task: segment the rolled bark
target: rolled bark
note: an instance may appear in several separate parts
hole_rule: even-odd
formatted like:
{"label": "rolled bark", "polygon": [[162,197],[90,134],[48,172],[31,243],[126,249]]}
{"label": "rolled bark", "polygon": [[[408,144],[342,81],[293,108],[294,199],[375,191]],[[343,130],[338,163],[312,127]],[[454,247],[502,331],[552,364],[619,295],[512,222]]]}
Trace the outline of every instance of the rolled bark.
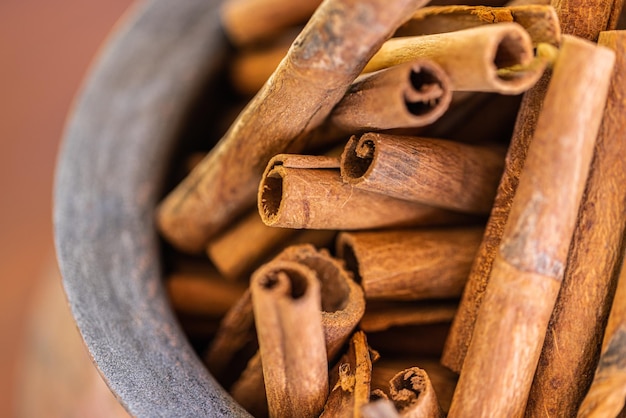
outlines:
{"label": "rolled bark", "polygon": [[345,260],[347,268],[353,272],[356,281],[360,283],[368,300],[422,300],[434,298],[455,298],[460,297],[473,260],[482,238],[483,229],[479,227],[457,228],[397,230],[366,232],[342,232],[337,239],[337,255]]}
{"label": "rolled bark", "polygon": [[175,312],[218,318],[222,316],[238,301],[245,290],[243,285],[228,282],[221,276],[216,271],[214,276],[209,276],[197,274],[177,273],[170,274],[166,279],[166,287],[169,299]]}
{"label": "rolled bark", "polygon": [[320,417],[340,417],[351,418],[359,415],[360,408],[369,401],[370,393],[370,387],[372,368],[372,361],[370,349],[364,332],[358,330],[351,338],[348,352],[341,358],[337,369],[338,377],[336,385],[332,388],[323,411]]}
{"label": "rolled bark", "polygon": [[250,287],[263,372],[263,376],[270,417],[307,417],[319,415],[323,408],[328,392],[328,375],[326,350],[321,315],[321,297],[320,284],[315,272],[299,263],[284,261],[273,261],[259,268],[252,277]]}
{"label": "rolled bark", "polygon": [[549,326],[531,391],[526,416],[574,416],[591,383],[600,353],[601,342],[610,308],[621,256],[622,239],[626,225],[626,190],[623,186],[626,182],[626,143],[616,138],[626,138],[626,128],[622,120],[626,110],[626,31],[601,32],[599,43],[616,52],[616,62],[608,97],[575,230],[562,285]]}
{"label": "rolled bark", "polygon": [[285,151],[295,152],[301,147],[300,140],[323,121],[361,71],[370,57],[410,14],[427,0],[396,0],[391,3],[387,0],[327,0],[319,7],[291,47],[287,55],[262,89],[241,113],[230,129],[206,157],[161,203],[157,209],[157,224],[162,234],[178,249],[191,252],[201,252],[211,237],[221,230],[253,203],[259,179],[268,161],[272,156]]}
{"label": "rolled bark", "polygon": [[466,222],[471,218],[462,214],[435,207],[393,198],[375,193],[360,190],[342,181],[339,170],[331,168],[299,168],[283,163],[284,155],[278,155],[270,161],[259,187],[258,206],[261,217],[265,225],[292,228],[327,229],[347,230],[422,225],[436,225]]}
{"label": "rolled bark", "polygon": [[284,0],[226,0],[223,4],[220,13],[222,24],[230,40],[238,46],[242,46],[265,40],[274,36],[289,27],[306,22],[320,4],[322,0],[303,0],[295,2]]}
{"label": "rolled bark", "polygon": [[[328,361],[332,361],[338,354],[340,349],[348,339],[362,317],[365,309],[365,302],[362,290],[345,270],[340,262],[330,257],[327,251],[317,250],[310,245],[300,245],[285,249],[272,261],[287,261],[300,264],[316,272],[318,278],[321,282],[321,290],[322,324]],[[263,389],[263,373],[261,369],[261,362],[257,355],[251,359],[242,375],[231,388],[231,395],[245,408],[256,416],[266,415],[265,393]]]}
{"label": "rolled bark", "polygon": [[[519,178],[544,100],[551,74],[546,73],[535,86],[524,96],[517,118],[506,159],[505,167],[491,214],[486,226],[484,238],[469,277],[441,359],[442,363],[456,372],[460,372],[471,338],[477,313],[482,303],[495,256],[510,210],[512,201],[517,189]],[[573,0],[561,1],[553,0],[552,5],[555,9],[560,20],[563,33],[583,37],[590,40],[596,40],[601,31],[614,28],[621,11],[623,0]]]}
{"label": "rolled bark", "polygon": [[415,12],[411,18],[397,30],[395,36],[414,36],[436,34],[457,31],[495,23],[512,22],[520,24],[528,33],[535,48],[540,43],[548,43],[555,46],[560,45],[561,35],[561,30],[556,12],[552,6],[536,4],[526,5],[498,7],[456,5],[448,6],[435,6],[425,7]]}
{"label": "rolled bark", "polygon": [[517,23],[498,23],[454,32],[412,37],[393,38],[383,44],[382,48],[372,57],[363,72],[370,72],[420,58],[428,58],[439,64],[450,77],[453,90],[495,92],[503,94],[518,94],[524,92],[535,84],[544,71],[546,62],[541,59],[533,59],[533,47],[528,33]]}
{"label": "rolled bark", "polygon": [[390,398],[394,403],[402,418],[441,418],[444,416],[438,401],[437,396],[426,371],[417,367],[412,367],[396,374],[390,381]]}
{"label": "rolled bark", "polygon": [[394,303],[369,303],[367,308],[360,323],[360,328],[367,332],[377,332],[386,330],[390,328],[411,325],[421,325],[451,322],[456,311],[456,302],[448,301],[438,301],[436,302],[424,302],[418,303],[414,302]]}
{"label": "rolled bark", "polygon": [[335,107],[329,116],[328,122],[333,128],[345,133],[363,132],[369,130],[382,130],[424,126],[435,121],[447,110],[451,100],[451,84],[447,75],[438,64],[426,59],[421,59],[410,62],[361,76],[355,81],[342,99]]}
{"label": "rolled bark", "polygon": [[563,277],[568,248],[572,235],[603,111],[615,54],[608,49],[577,38],[564,36],[562,47],[537,125],[494,264],[453,400],[449,417],[523,416],[528,396],[549,321]]}
{"label": "rolled bark", "polygon": [[478,146],[438,139],[399,136],[376,133],[368,133],[359,137],[353,136],[346,145],[341,161],[341,174],[344,181],[360,189],[382,194],[396,198],[468,213],[487,214],[491,209],[503,168],[505,149],[497,146]]}
{"label": "rolled bark", "polygon": [[[621,271],[602,345],[601,356],[591,386],[582,403],[578,412],[578,418],[594,418],[623,416],[626,396],[626,264],[622,264]],[[603,33],[600,38],[602,41]]]}

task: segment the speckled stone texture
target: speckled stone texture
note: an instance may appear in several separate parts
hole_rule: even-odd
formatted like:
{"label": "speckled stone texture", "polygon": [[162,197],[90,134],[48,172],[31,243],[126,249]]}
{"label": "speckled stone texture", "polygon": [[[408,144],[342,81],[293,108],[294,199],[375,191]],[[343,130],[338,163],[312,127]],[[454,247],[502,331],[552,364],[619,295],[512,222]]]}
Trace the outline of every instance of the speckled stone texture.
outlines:
{"label": "speckled stone texture", "polygon": [[218,2],[214,0],[156,0],[140,3],[127,17],[103,50],[79,98],[67,129],[58,163],[55,191],[54,219],[57,251],[65,289],[75,319],[93,359],[109,386],[130,413],[140,417],[177,416],[248,416],[210,376],[193,351],[172,315],[162,287],[159,244],[153,225],[153,209],[159,197],[169,159],[187,112],[208,79],[214,76],[221,66],[227,46],[218,21]]}

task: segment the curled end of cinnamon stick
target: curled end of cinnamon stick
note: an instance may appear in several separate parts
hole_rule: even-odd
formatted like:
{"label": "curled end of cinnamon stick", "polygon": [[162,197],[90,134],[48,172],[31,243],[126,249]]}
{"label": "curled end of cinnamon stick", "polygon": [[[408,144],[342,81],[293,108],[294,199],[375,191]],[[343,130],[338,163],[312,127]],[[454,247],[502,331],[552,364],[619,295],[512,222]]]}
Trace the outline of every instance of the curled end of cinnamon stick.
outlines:
{"label": "curled end of cinnamon stick", "polygon": [[429,378],[427,374],[424,370],[417,367],[413,367],[396,374],[390,381],[390,396],[398,410],[402,413],[410,411],[416,412],[415,416],[442,417],[443,415],[433,388]]}
{"label": "curled end of cinnamon stick", "polygon": [[261,184],[259,188],[258,203],[259,214],[266,225],[271,226],[276,223],[282,200],[283,190],[283,177],[281,167],[282,166],[278,165],[270,168],[263,177]]}
{"label": "curled end of cinnamon stick", "polygon": [[527,90],[535,84],[543,73],[547,65],[547,60],[543,57],[533,58],[533,53],[532,42],[529,36],[522,28],[515,24],[516,30],[512,30],[501,31],[495,48],[493,57],[494,77],[492,81],[495,88],[499,93],[512,95],[519,94]]}
{"label": "curled end of cinnamon stick", "polygon": [[426,60],[420,60],[410,65],[408,85],[404,93],[404,98],[406,109],[409,113],[419,119],[421,126],[435,121],[448,109],[452,96],[452,90],[451,83],[447,75],[440,66],[432,61]]}
{"label": "curled end of cinnamon stick", "polygon": [[353,184],[361,182],[363,178],[368,174],[376,157],[376,146],[373,138],[365,134],[360,137],[352,136],[348,142],[341,157],[341,174],[344,181]]}

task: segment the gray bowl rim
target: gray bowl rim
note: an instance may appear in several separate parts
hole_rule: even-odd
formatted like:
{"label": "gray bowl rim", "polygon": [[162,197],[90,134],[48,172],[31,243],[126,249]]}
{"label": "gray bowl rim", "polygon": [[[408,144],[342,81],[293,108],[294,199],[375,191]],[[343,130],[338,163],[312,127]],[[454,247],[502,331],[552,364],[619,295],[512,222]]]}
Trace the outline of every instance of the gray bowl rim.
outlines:
{"label": "gray bowl rim", "polygon": [[54,191],[55,246],[66,296],[77,325],[95,365],[116,397],[131,415],[152,417],[191,416],[249,416],[222,388],[205,369],[174,318],[162,285],[159,242],[153,223],[153,211],[161,194],[165,171],[186,113],[207,80],[214,76],[222,64],[227,46],[219,21],[217,0],[153,0],[139,3],[131,9],[112,33],[94,64],[71,113],[58,157]]}

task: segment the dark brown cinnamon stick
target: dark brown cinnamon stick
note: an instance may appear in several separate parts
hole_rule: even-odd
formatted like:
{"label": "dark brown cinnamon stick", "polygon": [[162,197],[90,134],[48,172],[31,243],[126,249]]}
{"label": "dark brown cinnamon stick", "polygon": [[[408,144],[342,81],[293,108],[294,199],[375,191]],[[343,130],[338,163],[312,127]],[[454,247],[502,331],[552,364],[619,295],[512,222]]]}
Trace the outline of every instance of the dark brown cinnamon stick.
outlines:
{"label": "dark brown cinnamon stick", "polygon": [[588,179],[571,246],[564,278],[547,333],[527,406],[526,416],[574,416],[591,382],[599,356],[603,332],[609,312],[619,264],[621,260],[621,246],[626,220],[626,190],[623,186],[626,182],[626,143],[618,138],[626,138],[626,128],[622,119],[626,112],[626,32],[602,32],[598,43],[616,51],[616,63],[606,106],[596,145]]}
{"label": "dark brown cinnamon stick", "polygon": [[364,315],[360,323],[361,329],[367,332],[372,332],[383,331],[393,327],[412,325],[419,325],[451,322],[456,311],[456,302],[446,301],[433,302],[375,303],[369,303]]}
{"label": "dark brown cinnamon stick", "polygon": [[469,213],[485,214],[490,211],[504,164],[504,149],[497,146],[475,146],[445,140],[415,137],[407,137],[373,133],[368,133],[358,137],[352,137],[347,144],[341,159],[341,172],[343,180],[358,188],[402,199]]}
{"label": "dark brown cinnamon stick", "polygon": [[412,12],[424,4],[425,0],[396,0],[391,3],[386,0],[327,0],[318,8],[290,49],[288,54],[259,93],[242,112],[231,128],[194,171],[162,202],[157,211],[157,223],[164,236],[179,249],[194,252],[202,251],[210,238],[223,228],[253,203],[259,179],[270,157],[288,149],[294,151],[301,147],[300,140],[323,121],[378,48]]}
{"label": "dark brown cinnamon stick", "polygon": [[265,387],[270,417],[305,417],[316,416],[322,411],[328,391],[328,378],[326,350],[321,315],[321,297],[320,284],[316,274],[310,269],[298,263],[286,261],[274,261],[263,266],[255,272],[251,280],[251,292]]}
{"label": "dark brown cinnamon stick", "polygon": [[348,351],[339,361],[337,370],[338,376],[337,382],[332,389],[325,406],[323,412],[320,417],[342,417],[351,418],[359,415],[360,408],[369,401],[372,366],[372,358],[365,334],[363,331],[357,331],[351,339]]}
{"label": "dark brown cinnamon stick", "polygon": [[477,249],[482,237],[482,227],[468,228],[422,229],[342,233],[337,237],[337,255],[346,261],[347,268],[354,272],[355,278],[363,288],[367,299],[400,300],[415,300],[435,298],[454,298],[460,296]]}
{"label": "dark brown cinnamon stick", "polygon": [[316,169],[291,167],[283,163],[284,155],[278,155],[270,161],[259,187],[258,205],[261,218],[266,225],[293,228],[353,230],[414,225],[433,225],[460,222],[469,219],[461,214],[430,206],[398,199],[357,189],[343,182],[338,169],[326,168]]}
{"label": "dark brown cinnamon stick", "polygon": [[[524,97],[519,111],[507,156],[503,175],[489,220],[486,226],[484,239],[471,272],[442,356],[442,362],[453,370],[460,372],[473,331],[476,315],[482,302],[495,256],[518,184],[519,178],[543,103],[550,77],[547,73]],[[623,0],[576,0],[558,1],[554,0],[552,4],[560,20],[563,33],[579,36],[595,41],[601,31],[614,28],[622,7]]]}
{"label": "dark brown cinnamon stick", "polygon": [[518,417],[523,415],[547,327],[562,279],[567,252],[572,235],[603,110],[614,60],[614,52],[578,38],[564,37],[563,44],[546,97],[502,239],[493,267],[450,410],[450,417],[504,416]]}
{"label": "dark brown cinnamon stick", "polygon": [[[585,418],[621,417],[624,413],[626,396],[626,264],[623,263],[602,345],[602,352],[592,384],[578,411],[578,417]],[[602,41],[603,33],[600,38]]]}

